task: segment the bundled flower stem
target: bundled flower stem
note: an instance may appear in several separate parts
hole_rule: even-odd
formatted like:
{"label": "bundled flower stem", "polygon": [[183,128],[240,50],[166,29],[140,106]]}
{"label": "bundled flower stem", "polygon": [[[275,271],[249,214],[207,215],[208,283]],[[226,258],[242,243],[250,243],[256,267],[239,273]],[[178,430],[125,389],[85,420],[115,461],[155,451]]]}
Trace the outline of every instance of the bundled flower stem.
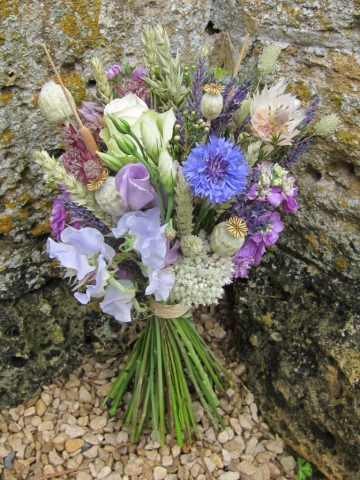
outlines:
{"label": "bundled flower stem", "polygon": [[[59,185],[61,193],[54,201],[51,222],[53,239],[47,239],[46,252],[64,267],[64,277],[72,278],[75,298],[83,305],[95,300],[102,312],[121,322],[131,322],[146,314],[146,325],[104,402],[111,403],[110,416],[118,415],[130,430],[131,441],[137,440],[150,425],[162,447],[168,431],[180,446],[198,434],[189,386],[193,386],[200,402],[216,429],[226,427],[217,410],[219,403],[217,393],[232,383],[232,378],[194,328],[188,308],[217,304],[224,292],[224,287],[238,277],[246,277],[250,269],[259,264],[267,248],[275,244],[285,226],[281,219],[281,214],[297,211],[297,188],[295,179],[288,169],[319,136],[330,135],[338,126],[338,117],[330,115],[315,123],[319,99],[313,100],[307,109],[301,107],[301,101],[287,91],[287,82],[281,81],[261,89],[261,78],[274,71],[281,47],[272,45],[265,49],[258,63],[238,74],[237,67],[232,80],[220,67],[206,65],[207,50],[203,48],[196,66],[181,66],[179,50],[173,58],[169,37],[161,26],[144,28],[142,39],[144,50],[144,68],[136,68],[136,61],[126,61],[105,68],[97,57],[92,62],[96,82],[95,103],[83,102],[80,114],[89,122],[86,128],[95,135],[93,152],[87,146],[81,130],[70,126],[63,132],[65,151],[58,162],[45,152],[34,152],[34,158],[51,180]],[[44,89],[50,92],[46,112],[59,103],[56,91]],[[126,391],[133,391],[123,414],[117,412]],[[246,50],[247,35],[238,64]]]}

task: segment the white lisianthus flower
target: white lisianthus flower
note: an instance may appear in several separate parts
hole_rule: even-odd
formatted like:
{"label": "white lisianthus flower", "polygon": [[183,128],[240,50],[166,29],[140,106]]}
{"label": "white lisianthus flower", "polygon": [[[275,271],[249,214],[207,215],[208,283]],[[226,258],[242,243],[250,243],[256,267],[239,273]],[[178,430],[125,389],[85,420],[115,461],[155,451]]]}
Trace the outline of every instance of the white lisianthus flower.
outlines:
{"label": "white lisianthus flower", "polygon": [[282,81],[269,89],[266,85],[261,93],[255,94],[251,100],[250,107],[252,134],[266,143],[271,144],[273,135],[281,135],[277,144],[282,146],[292,144],[292,138],[300,133],[296,128],[304,119],[306,110],[301,108],[301,102],[297,98],[290,94],[284,94],[287,84]]}
{"label": "white lisianthus flower", "polygon": [[120,158],[124,163],[128,163],[137,161],[136,157],[126,155],[120,150],[115,141],[111,136],[113,134],[119,133],[113,123],[109,118],[108,115],[112,114],[128,122],[133,132],[139,137],[140,133],[139,120],[142,114],[148,110],[146,103],[136,95],[131,93],[122,98],[118,98],[111,101],[111,102],[105,106],[103,122],[106,128],[105,128],[100,132],[100,136],[104,141],[108,148],[108,153],[112,154]]}
{"label": "white lisianthus flower", "polygon": [[149,110],[143,114],[141,116],[139,124],[140,128],[140,135],[137,131],[133,130],[136,135],[140,138],[147,152],[155,163],[159,162],[160,149],[166,149],[169,142],[173,135],[173,131],[176,120],[173,110],[171,109],[161,114],[159,114],[153,110]]}

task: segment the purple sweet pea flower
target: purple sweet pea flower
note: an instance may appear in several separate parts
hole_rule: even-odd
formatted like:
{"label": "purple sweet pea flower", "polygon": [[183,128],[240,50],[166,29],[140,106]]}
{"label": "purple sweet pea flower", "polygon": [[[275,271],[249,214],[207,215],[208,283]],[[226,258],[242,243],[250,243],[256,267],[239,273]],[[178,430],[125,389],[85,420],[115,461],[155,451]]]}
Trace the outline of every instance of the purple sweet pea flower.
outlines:
{"label": "purple sweet pea flower", "polygon": [[120,75],[122,71],[122,67],[119,65],[116,64],[109,68],[104,70],[105,72],[105,74],[109,80],[112,80],[116,78],[116,76]]}
{"label": "purple sweet pea flower", "polygon": [[107,285],[107,281],[110,276],[109,272],[106,269],[107,265],[104,259],[104,255],[99,255],[97,262],[98,264],[96,278],[94,279],[95,283],[94,285],[86,285],[86,294],[78,293],[78,292],[74,294],[75,298],[82,304],[87,304],[90,300],[91,297],[96,298],[100,298],[105,295],[105,291],[104,287]]}
{"label": "purple sweet pea flower", "polygon": [[65,229],[65,221],[68,214],[64,206],[61,205],[61,199],[67,199],[69,196],[68,192],[64,192],[64,193],[57,196],[53,201],[54,206],[51,213],[50,221],[50,225],[52,229],[51,235],[57,238],[57,240],[61,240],[60,239],[61,232]]}
{"label": "purple sweet pea flower", "polygon": [[95,270],[95,267],[89,265],[87,256],[79,253],[79,251],[75,248],[73,246],[61,243],[57,243],[50,238],[47,238],[46,251],[50,258],[55,258],[66,268],[70,269],[70,271],[76,273],[77,280],[82,280],[86,275]]}
{"label": "purple sweet pea flower", "polygon": [[122,167],[115,177],[115,185],[117,190],[120,194],[125,206],[129,206],[134,209],[137,210],[143,207],[155,198],[155,190],[150,183],[150,175],[146,167],[141,163],[139,162],[134,164],[130,163]]}
{"label": "purple sweet pea flower", "polygon": [[110,263],[115,255],[114,249],[104,243],[104,237],[99,231],[93,228],[87,227],[81,230],[77,230],[71,227],[67,227],[61,234],[61,239],[63,243],[57,243],[48,237],[46,250],[51,258],[57,258],[62,265],[70,270],[65,276],[69,276],[76,273],[77,280],[81,280],[90,273],[95,271],[96,267],[89,264],[88,260],[97,253],[102,254],[105,259]]}
{"label": "purple sweet pea flower", "polygon": [[144,212],[140,211],[130,212],[123,215],[120,219],[116,228],[111,229],[116,238],[124,237],[125,232],[135,236],[133,246],[140,254],[144,265],[151,268],[157,269],[161,269],[165,267],[166,246],[167,242],[165,235],[165,231],[167,224],[162,226],[160,220],[160,208],[154,208]]}
{"label": "purple sweet pea flower", "polygon": [[[105,293],[104,301],[100,303],[100,307],[103,312],[112,315],[117,321],[124,322],[131,322],[131,316],[130,312],[132,307],[132,300],[136,294],[133,292],[123,293],[114,285],[110,284]],[[134,286],[130,280],[123,279],[118,279],[118,283],[131,290]]]}
{"label": "purple sweet pea flower", "polygon": [[233,257],[234,264],[238,267],[234,274],[235,278],[241,277],[241,278],[245,277],[248,273],[252,265],[258,265],[265,250],[265,245],[262,241],[257,243],[252,239],[248,239],[250,240],[246,240],[238,252]]}
{"label": "purple sweet pea flower", "polygon": [[298,207],[297,201],[292,197],[288,195],[286,195],[286,202],[284,202],[282,206],[282,210],[287,213],[289,213],[297,211]]}
{"label": "purple sweet pea flower", "polygon": [[276,187],[271,187],[271,193],[266,196],[266,201],[271,205],[275,207],[277,206],[283,201],[284,197],[282,194],[282,187],[280,186],[274,186]]}
{"label": "purple sweet pea flower", "polygon": [[269,218],[272,222],[272,226],[265,231],[262,231],[252,236],[253,241],[259,244],[263,242],[265,246],[269,246],[275,244],[279,238],[279,234],[284,228],[284,223],[280,219],[280,212],[268,212],[268,213],[258,219],[264,219]]}
{"label": "purple sweet pea flower", "polygon": [[178,251],[180,247],[180,241],[176,240],[172,248],[170,250],[170,240],[167,241],[167,247],[166,245],[167,250],[165,258],[165,265],[166,267],[175,263],[178,259]]}
{"label": "purple sweet pea flower", "polygon": [[137,79],[142,79],[142,77],[147,75],[147,71],[144,67],[143,69],[136,69],[132,71],[132,78]]}
{"label": "purple sweet pea flower", "polygon": [[157,269],[148,268],[147,273],[149,280],[149,284],[145,291],[145,294],[148,295],[154,294],[156,301],[166,301],[168,298],[173,286],[175,282],[175,276],[171,268]]}

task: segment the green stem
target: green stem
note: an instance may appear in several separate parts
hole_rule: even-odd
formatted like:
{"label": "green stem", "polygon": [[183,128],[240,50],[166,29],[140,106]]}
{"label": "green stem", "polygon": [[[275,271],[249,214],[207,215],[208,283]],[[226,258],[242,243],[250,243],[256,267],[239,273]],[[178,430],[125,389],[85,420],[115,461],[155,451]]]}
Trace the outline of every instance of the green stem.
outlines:
{"label": "green stem", "polygon": [[213,410],[221,425],[223,429],[226,429],[226,425],[224,423],[222,418],[218,412],[216,407],[213,402],[212,399],[205,388],[197,372],[196,371],[195,367],[192,366],[193,370],[193,372],[198,382],[201,389],[204,393],[206,397],[206,398]]}
{"label": "green stem", "polygon": [[[196,438],[198,438],[197,424],[196,423],[192,406],[191,397],[188,390],[185,377],[183,376],[184,383],[183,384],[184,393],[183,397],[183,401],[186,402],[187,410],[189,414],[191,421],[193,427],[195,432]],[[177,329],[175,325],[175,318],[169,324],[172,330],[172,332],[178,345],[180,351],[190,376],[192,371],[191,368],[189,356],[185,350],[179,337]],[[195,386],[196,378],[192,375],[191,379]],[[189,432],[190,434],[190,429],[188,429],[188,436],[190,437]],[[180,369],[183,368],[180,362]]]}
{"label": "green stem", "polygon": [[191,329],[189,329],[188,325],[184,322],[182,326],[183,326],[185,332],[190,339],[196,350],[206,367],[208,372],[212,378],[216,385],[219,391],[223,390],[224,388],[218,377],[215,373],[211,365],[208,357],[206,353],[202,348],[198,341],[198,340]]}
{"label": "green stem", "polygon": [[135,364],[130,371],[123,380],[120,387],[112,406],[109,412],[109,416],[113,418],[116,414],[117,409],[123,395],[127,387],[134,375],[136,370],[137,365]]}
{"label": "green stem", "polygon": [[165,426],[164,403],[164,394],[163,381],[162,360],[161,339],[159,319],[155,315],[156,334],[157,346],[157,374],[159,402],[160,426],[160,445],[163,446],[165,445]]}
{"label": "green stem", "polygon": [[152,325],[151,323],[147,332],[147,336],[145,346],[144,353],[141,360],[141,367],[140,371],[139,376],[135,385],[135,391],[133,394],[135,395],[134,406],[131,424],[131,433],[130,440],[134,442],[136,434],[136,429],[137,415],[139,407],[140,401],[140,396],[142,389],[145,371],[146,367],[148,363],[148,355],[151,339],[151,335]]}
{"label": "green stem", "polygon": [[127,362],[114,383],[110,391],[104,400],[103,405],[105,405],[109,398],[114,398],[121,382],[123,378],[129,371],[136,360],[140,350],[139,348],[143,340],[145,330],[144,329],[140,336],[128,358]]}
{"label": "green stem", "polygon": [[[154,382],[154,371],[155,367],[154,362],[154,358],[156,358],[156,349],[155,342],[156,334],[156,330],[154,327],[152,330],[151,348],[152,356],[151,354],[150,375],[151,400],[153,427],[154,429],[159,442],[160,442],[160,438],[158,430],[156,410],[155,407]],[[154,318],[152,317],[151,321],[154,322]]]}
{"label": "green stem", "polygon": [[166,218],[165,223],[168,223],[170,220],[172,212],[174,201],[174,194],[168,196],[168,206]]}
{"label": "green stem", "polygon": [[228,381],[231,388],[233,387],[233,379],[229,373],[225,368],[220,362],[216,356],[204,341],[197,333],[194,326],[186,319],[184,319],[185,323],[186,321],[194,331],[202,345],[205,350],[208,354],[213,360],[218,367],[224,374]]}
{"label": "green stem", "polygon": [[202,221],[203,220],[210,209],[211,208],[211,204],[210,202],[208,206],[207,204],[207,200],[206,198],[202,201],[200,209],[196,222],[194,229],[194,233],[195,235],[197,234]]}
{"label": "green stem", "polygon": [[[137,431],[135,438],[135,440],[137,440],[141,434],[145,420],[147,416],[149,399],[150,395],[151,386],[149,380],[147,383],[145,396],[144,399],[142,407],[142,413],[141,417]],[[148,377],[150,366],[150,360],[151,354],[150,352],[150,356],[147,361],[147,366],[145,375],[144,380],[144,385],[146,385],[146,378]],[[151,337],[152,339],[152,334]]]}
{"label": "green stem", "polygon": [[194,363],[199,373],[205,387],[213,401],[213,403],[217,406],[219,405],[219,401],[214,392],[210,384],[209,379],[202,366],[197,355],[196,355],[195,351],[191,342],[184,331],[180,322],[178,319],[174,319],[173,321],[176,328],[187,348],[188,352]]}

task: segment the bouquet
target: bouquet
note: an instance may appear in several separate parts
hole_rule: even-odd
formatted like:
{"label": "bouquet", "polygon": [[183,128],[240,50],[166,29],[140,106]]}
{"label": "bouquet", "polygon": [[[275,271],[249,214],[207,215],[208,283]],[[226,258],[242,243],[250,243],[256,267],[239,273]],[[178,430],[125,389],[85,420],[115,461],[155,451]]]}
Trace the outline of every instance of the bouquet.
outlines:
{"label": "bouquet", "polygon": [[69,91],[51,81],[43,85],[39,99],[40,109],[51,123],[67,125],[63,133],[65,150],[59,159],[51,158],[46,151],[33,152],[35,159],[46,175],[47,184],[57,194],[50,221],[53,237],[47,240],[47,253],[64,268],[64,277],[72,281],[76,299],[81,303],[97,302],[101,310],[121,322],[130,322],[135,311],[147,319],[146,325],[104,402],[109,404],[111,417],[115,415],[125,391],[133,390],[123,418],[125,425],[130,426],[132,442],[151,424],[160,445],[164,446],[166,430],[181,445],[197,432],[190,391],[195,391],[215,428],[226,427],[217,410],[217,393],[232,384],[232,378],[197,332],[192,323],[191,308],[216,303],[223,294],[223,287],[238,277],[245,277],[251,267],[259,264],[265,249],[275,243],[284,227],[280,215],[297,211],[297,187],[289,169],[317,137],[332,133],[338,124],[337,116],[331,115],[313,124],[320,99],[316,99],[306,108],[288,91],[286,82],[281,81],[268,88],[263,79],[274,70],[281,48],[276,45],[266,48],[260,58],[246,69],[237,67],[233,75],[218,67],[209,68],[206,47],[201,50],[197,66],[181,66],[179,52],[173,57],[169,39],[163,27],[144,28],[142,40],[144,47],[144,68],[137,69],[135,63],[128,62],[105,69],[98,57],[91,61],[97,89],[92,90],[93,101],[84,101],[77,111]]}

